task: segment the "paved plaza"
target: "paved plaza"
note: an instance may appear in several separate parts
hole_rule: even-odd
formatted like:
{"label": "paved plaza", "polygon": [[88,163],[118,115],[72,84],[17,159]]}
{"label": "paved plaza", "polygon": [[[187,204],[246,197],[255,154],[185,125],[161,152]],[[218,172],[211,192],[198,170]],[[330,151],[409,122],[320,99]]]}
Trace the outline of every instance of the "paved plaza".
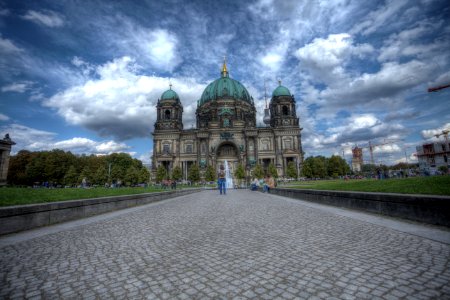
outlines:
{"label": "paved plaza", "polygon": [[28,237],[20,234],[0,239],[10,238],[0,249],[0,298],[63,299],[264,299],[450,299],[450,244],[433,240],[335,213],[331,210],[308,206],[304,202],[246,190],[230,190],[226,196],[221,196],[215,191],[205,191],[119,212],[36,230]]}

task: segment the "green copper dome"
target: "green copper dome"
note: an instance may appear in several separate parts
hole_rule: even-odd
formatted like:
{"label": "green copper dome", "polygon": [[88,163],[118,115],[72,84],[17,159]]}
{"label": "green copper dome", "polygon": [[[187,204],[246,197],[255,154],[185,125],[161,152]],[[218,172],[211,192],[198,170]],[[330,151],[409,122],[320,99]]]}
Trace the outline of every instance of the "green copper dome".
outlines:
{"label": "green copper dome", "polygon": [[291,96],[291,94],[289,90],[285,87],[280,84],[273,92],[272,94],[273,98],[275,96]]}
{"label": "green copper dome", "polygon": [[226,67],[225,62],[222,69],[222,76],[208,85],[203,92],[201,97],[199,101],[199,106],[200,106],[210,101],[214,101],[224,97],[229,97],[233,98],[237,100],[245,101],[251,104],[253,100],[245,87],[241,83],[236,80],[230,78]]}
{"label": "green copper dome", "polygon": [[179,100],[177,93],[170,88],[169,90],[167,90],[162,94],[161,99],[162,100]]}

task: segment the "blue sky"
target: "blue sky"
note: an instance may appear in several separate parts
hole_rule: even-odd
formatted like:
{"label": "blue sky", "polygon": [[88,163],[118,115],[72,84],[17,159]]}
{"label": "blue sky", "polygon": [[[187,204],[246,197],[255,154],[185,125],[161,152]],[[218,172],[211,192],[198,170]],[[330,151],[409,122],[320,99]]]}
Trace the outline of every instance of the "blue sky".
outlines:
{"label": "blue sky", "polygon": [[[340,154],[344,149],[346,160],[350,160],[350,147],[356,145],[379,144],[389,141],[393,143],[375,148],[376,162],[390,164],[405,160],[405,155],[412,160],[416,145],[436,139],[433,135],[450,126],[450,88],[434,93],[427,93],[427,87],[450,83],[450,8],[445,1],[343,1],[270,1],[0,1],[0,134],[8,133],[17,144],[13,149],[14,153],[22,149],[36,151],[57,148],[79,153],[105,154],[112,152],[126,152],[149,163],[152,146],[151,134],[155,120],[155,103],[171,82],[184,107],[184,128],[194,127],[196,104],[207,84],[219,77],[222,60],[226,54],[231,77],[243,83],[255,100],[260,124],[264,105],[264,81],[270,95],[279,80],[294,93],[303,134],[302,139],[306,156]],[[369,160],[369,153],[364,149],[364,159]]]}

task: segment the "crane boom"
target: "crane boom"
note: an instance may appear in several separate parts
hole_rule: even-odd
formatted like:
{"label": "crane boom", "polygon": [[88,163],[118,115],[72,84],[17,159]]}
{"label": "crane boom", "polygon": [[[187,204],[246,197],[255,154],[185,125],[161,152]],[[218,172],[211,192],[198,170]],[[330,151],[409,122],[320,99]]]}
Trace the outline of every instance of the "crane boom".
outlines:
{"label": "crane boom", "polygon": [[435,87],[432,87],[428,88],[428,92],[436,92],[443,89],[450,87],[450,84],[448,84],[444,85]]}

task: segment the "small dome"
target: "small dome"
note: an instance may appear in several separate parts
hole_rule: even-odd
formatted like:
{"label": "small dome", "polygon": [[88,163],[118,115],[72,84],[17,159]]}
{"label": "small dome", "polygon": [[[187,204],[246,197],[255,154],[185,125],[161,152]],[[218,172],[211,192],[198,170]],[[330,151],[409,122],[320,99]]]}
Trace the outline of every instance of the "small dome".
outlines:
{"label": "small dome", "polygon": [[161,100],[179,100],[179,98],[176,92],[171,89],[167,90],[161,95]]}
{"label": "small dome", "polygon": [[278,96],[291,96],[291,94],[289,90],[285,87],[280,84],[273,92],[272,95],[273,97]]}

